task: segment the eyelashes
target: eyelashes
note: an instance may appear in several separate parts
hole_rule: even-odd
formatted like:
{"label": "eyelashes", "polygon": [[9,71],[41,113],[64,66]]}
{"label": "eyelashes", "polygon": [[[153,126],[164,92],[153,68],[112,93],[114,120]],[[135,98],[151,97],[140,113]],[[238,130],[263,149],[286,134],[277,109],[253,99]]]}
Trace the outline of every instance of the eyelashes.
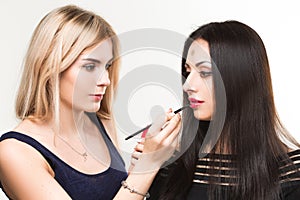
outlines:
{"label": "eyelashes", "polygon": [[210,71],[200,71],[199,73],[202,78],[205,78],[212,75],[212,72]]}
{"label": "eyelashes", "polygon": [[86,70],[90,72],[93,71],[94,71],[95,67],[96,67],[95,64],[87,64],[83,66]]}
{"label": "eyelashes", "polygon": [[[201,74],[200,75],[200,77],[205,78],[206,78],[212,75],[212,72],[210,71],[201,71],[197,73]],[[182,77],[183,75],[186,79],[189,75],[191,73],[187,71],[183,71],[185,72],[182,72]]]}
{"label": "eyelashes", "polygon": [[[94,71],[97,66],[93,63],[89,64],[87,64],[83,65],[83,69],[84,67],[86,71],[90,72]],[[107,63],[105,66],[105,70],[108,70],[112,65],[112,63]]]}
{"label": "eyelashes", "polygon": [[189,76],[190,72],[184,71],[183,73],[182,71],[182,76],[184,76],[186,78]]}

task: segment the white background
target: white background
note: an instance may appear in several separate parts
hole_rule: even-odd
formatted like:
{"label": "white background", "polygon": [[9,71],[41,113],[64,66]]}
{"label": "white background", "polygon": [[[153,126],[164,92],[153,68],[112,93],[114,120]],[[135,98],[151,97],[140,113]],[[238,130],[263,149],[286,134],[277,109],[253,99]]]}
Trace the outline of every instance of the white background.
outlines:
{"label": "white background", "polygon": [[[1,29],[0,36],[0,64],[1,68],[0,79],[0,135],[14,127],[19,122],[15,119],[14,108],[14,103],[20,77],[21,66],[30,37],[36,25],[45,14],[56,7],[68,4],[75,4],[95,12],[107,20],[118,34],[141,28],[161,28],[171,30],[187,36],[191,32],[198,26],[211,21],[237,20],[247,24],[256,30],[264,41],[269,58],[271,69],[275,100],[279,115],[283,123],[293,136],[300,142],[300,126],[298,114],[300,112],[299,81],[300,65],[299,61],[300,31],[299,24],[300,14],[297,0],[283,1],[273,1],[251,0],[247,1],[235,0],[187,0],[183,1],[165,0],[113,0],[109,1],[101,0],[68,1],[64,0],[28,0],[24,1],[8,0],[0,0],[0,23]],[[175,107],[177,102],[162,102],[160,103],[166,110],[168,105]],[[126,74],[126,69],[122,68],[121,75]],[[127,145],[122,142],[124,136],[121,135],[121,146]],[[136,114],[130,112],[130,117]],[[159,65],[159,60],[154,62]],[[144,107],[144,102],[139,106]],[[179,72],[179,61],[177,68]],[[146,120],[141,117],[141,121]]]}

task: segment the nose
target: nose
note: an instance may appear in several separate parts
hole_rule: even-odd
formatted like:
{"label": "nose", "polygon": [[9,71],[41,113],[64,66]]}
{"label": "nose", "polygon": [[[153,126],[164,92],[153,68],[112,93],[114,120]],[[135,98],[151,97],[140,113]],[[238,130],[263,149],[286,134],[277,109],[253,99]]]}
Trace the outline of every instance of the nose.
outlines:
{"label": "nose", "polygon": [[183,85],[183,89],[184,91],[185,92],[189,94],[191,92],[195,90],[193,89],[191,83],[192,85],[192,75],[191,77],[192,73],[190,73],[187,77]]}
{"label": "nose", "polygon": [[98,78],[97,85],[97,86],[101,87],[99,86],[109,86],[110,84],[110,80],[108,70],[103,70],[105,71],[101,72]]}

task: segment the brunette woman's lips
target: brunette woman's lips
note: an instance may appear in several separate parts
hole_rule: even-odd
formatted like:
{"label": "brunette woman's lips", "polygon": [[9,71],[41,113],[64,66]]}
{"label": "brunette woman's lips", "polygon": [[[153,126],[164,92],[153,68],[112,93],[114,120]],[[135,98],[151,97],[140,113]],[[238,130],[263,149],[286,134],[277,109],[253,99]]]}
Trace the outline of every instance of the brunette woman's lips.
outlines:
{"label": "brunette woman's lips", "polygon": [[196,108],[200,106],[200,105],[204,103],[205,102],[194,98],[189,98],[190,103],[190,107],[192,108]]}
{"label": "brunette woman's lips", "polygon": [[103,94],[91,94],[88,96],[92,97],[94,101],[101,101],[103,98]]}

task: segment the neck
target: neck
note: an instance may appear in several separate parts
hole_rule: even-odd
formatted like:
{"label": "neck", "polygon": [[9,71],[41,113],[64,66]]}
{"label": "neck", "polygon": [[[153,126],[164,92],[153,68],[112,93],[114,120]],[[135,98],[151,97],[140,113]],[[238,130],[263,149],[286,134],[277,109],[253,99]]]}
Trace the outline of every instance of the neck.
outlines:
{"label": "neck", "polygon": [[[60,107],[59,120],[59,125],[58,123],[59,133],[60,135],[64,135],[66,137],[72,137],[76,135],[83,130],[84,123],[86,122],[87,118],[86,113],[85,115],[84,111],[78,111],[71,108],[63,105],[62,103]],[[58,126],[53,126],[56,127]]]}

